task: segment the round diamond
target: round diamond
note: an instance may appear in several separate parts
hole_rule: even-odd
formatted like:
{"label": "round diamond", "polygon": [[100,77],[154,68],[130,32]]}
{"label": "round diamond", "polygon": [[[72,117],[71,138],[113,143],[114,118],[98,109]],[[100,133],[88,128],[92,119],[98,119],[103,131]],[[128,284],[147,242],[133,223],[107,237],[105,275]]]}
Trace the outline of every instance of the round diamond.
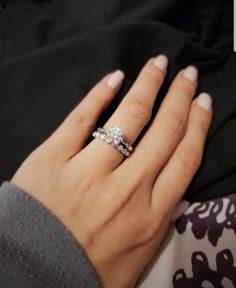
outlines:
{"label": "round diamond", "polygon": [[111,143],[112,141],[115,145],[119,145],[117,144],[122,143],[124,134],[122,130],[121,129],[117,127],[112,127],[114,128],[110,128],[107,133],[107,138],[111,140]]}

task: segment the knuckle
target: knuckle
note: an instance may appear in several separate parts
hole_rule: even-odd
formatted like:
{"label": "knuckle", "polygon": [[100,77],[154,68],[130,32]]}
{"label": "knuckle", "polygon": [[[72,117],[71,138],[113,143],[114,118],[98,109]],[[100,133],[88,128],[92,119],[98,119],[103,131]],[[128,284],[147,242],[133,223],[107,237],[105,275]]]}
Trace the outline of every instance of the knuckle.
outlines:
{"label": "knuckle", "polygon": [[181,94],[193,95],[195,93],[195,89],[196,89],[194,84],[187,80],[183,78],[179,78],[171,88],[171,91],[175,93],[177,92],[175,91],[179,91],[180,95]]}
{"label": "knuckle", "polygon": [[178,157],[182,167],[190,173],[191,175],[196,173],[201,164],[201,153],[196,149],[192,146],[191,148],[191,146],[181,150]]}
{"label": "knuckle", "polygon": [[83,191],[84,196],[85,195],[90,192],[93,188],[95,184],[95,182],[96,182],[94,178],[90,176],[86,176],[88,177],[84,177],[82,181],[81,180],[79,181],[80,183],[79,182],[80,189],[78,190]]}
{"label": "knuckle", "polygon": [[170,112],[166,114],[169,115],[163,120],[163,124],[165,127],[165,128],[170,135],[175,138],[180,139],[183,137],[185,130],[185,128],[186,124],[184,119],[175,113],[171,111]]}
{"label": "knuckle", "polygon": [[148,106],[148,105],[141,101],[140,101],[137,100],[132,103],[128,104],[126,110],[127,108],[127,118],[126,120],[132,124],[140,128],[144,128],[143,127],[149,120],[151,116],[151,110]]}
{"label": "knuckle", "polygon": [[205,119],[205,117],[199,117],[197,124],[201,132],[205,134],[205,133],[208,129],[209,123],[208,124],[208,119]]}
{"label": "knuckle", "polygon": [[91,116],[81,112],[82,111],[77,111],[73,113],[69,119],[69,121],[68,121],[70,125],[84,129],[89,131],[93,129],[94,127],[94,120]]}
{"label": "knuckle", "polygon": [[210,116],[205,114],[205,113],[194,113],[196,114],[192,116],[192,120],[191,121],[195,122],[195,125],[201,134],[205,135],[207,130],[208,130],[209,126],[209,117],[207,116]]}
{"label": "knuckle", "polygon": [[149,81],[153,81],[151,82],[155,83],[155,87],[157,85],[161,85],[164,79],[164,74],[158,69],[155,68],[153,64],[150,64],[145,67],[143,75],[144,81],[146,78],[146,82]]}
{"label": "knuckle", "polygon": [[143,244],[151,242],[154,238],[158,235],[161,228],[161,219],[164,219],[160,217],[158,218],[150,218],[150,216],[148,220],[145,224],[144,230],[142,234],[142,241],[141,241]]}
{"label": "knuckle", "polygon": [[90,100],[94,102],[94,104],[99,106],[100,107],[106,107],[110,102],[111,96],[110,98],[111,94],[111,93],[106,92],[108,91],[103,91],[101,94],[101,91],[92,93],[90,97]]}

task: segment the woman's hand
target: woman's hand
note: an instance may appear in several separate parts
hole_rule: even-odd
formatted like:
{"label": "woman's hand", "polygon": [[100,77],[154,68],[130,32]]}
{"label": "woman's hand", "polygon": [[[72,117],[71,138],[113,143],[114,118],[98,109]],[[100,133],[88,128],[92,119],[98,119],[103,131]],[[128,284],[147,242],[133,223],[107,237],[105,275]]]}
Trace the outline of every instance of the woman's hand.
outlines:
{"label": "woman's hand", "polygon": [[[87,95],[49,139],[48,139],[29,156],[16,173],[11,182],[31,195],[43,204],[67,227],[86,252],[97,272],[103,287],[133,287],[148,262],[158,249],[169,225],[173,211],[183,195],[200,165],[206,137],[212,116],[211,99],[206,93],[193,100],[197,84],[197,69],[190,67],[179,72],[172,84],[153,122],[130,156],[124,160],[124,156],[116,149],[100,139],[95,139],[84,148],[84,145],[94,129],[99,116],[112,100],[121,85],[124,75],[119,71],[102,79]],[[164,55],[150,60],[145,65],[134,84],[116,111],[105,125],[105,128],[120,127],[125,133],[125,140],[132,145],[149,120],[156,96],[163,82],[167,67],[167,59]]]}

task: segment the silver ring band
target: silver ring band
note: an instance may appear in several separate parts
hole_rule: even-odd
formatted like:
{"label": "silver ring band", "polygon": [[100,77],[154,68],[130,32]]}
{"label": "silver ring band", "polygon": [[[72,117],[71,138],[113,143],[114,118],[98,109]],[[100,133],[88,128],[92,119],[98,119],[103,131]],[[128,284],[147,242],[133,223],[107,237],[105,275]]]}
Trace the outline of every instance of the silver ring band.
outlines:
{"label": "silver ring band", "polygon": [[97,131],[93,132],[93,137],[98,138],[103,140],[114,147],[119,151],[125,156],[128,157],[130,156],[132,151],[133,151],[133,147],[128,143],[124,140],[124,133],[120,128],[116,127],[113,127],[109,129],[102,128],[98,128]]}
{"label": "silver ring band", "polygon": [[119,144],[121,143],[131,152],[133,151],[133,147],[128,143],[124,140],[124,133],[121,129],[117,127],[115,127],[108,129],[102,128],[98,128],[97,131],[101,133],[105,133],[109,137],[113,139],[114,139],[115,144]]}

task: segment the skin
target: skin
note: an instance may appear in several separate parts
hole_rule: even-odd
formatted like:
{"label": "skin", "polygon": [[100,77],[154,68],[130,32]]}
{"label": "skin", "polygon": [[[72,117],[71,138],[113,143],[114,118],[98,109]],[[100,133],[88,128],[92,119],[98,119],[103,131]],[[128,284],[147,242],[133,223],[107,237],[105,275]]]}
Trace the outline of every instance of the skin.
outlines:
{"label": "skin", "polygon": [[[145,134],[135,148],[131,156],[124,160],[124,156],[112,146],[99,139],[95,139],[86,146],[86,141],[96,127],[97,119],[108,106],[119,89],[113,89],[106,84],[111,74],[104,77],[87,95],[83,100],[69,115],[61,125],[45,142],[29,155],[13,177],[11,182],[25,191],[44,205],[63,223],[85,250],[99,277],[102,287],[134,287],[140,275],[153,256],[157,252],[170,224],[173,211],[184,194],[201,163],[206,138],[212,117],[212,110],[208,111],[200,107],[193,98],[197,87],[197,80],[194,84],[183,76],[183,71],[180,71],[173,82],[154,120]],[[112,116],[105,125],[105,129],[119,125],[125,132],[125,140],[132,145],[150,119],[152,108],[165,77],[165,72],[154,66],[152,57],[145,65],[128,93]]]}

